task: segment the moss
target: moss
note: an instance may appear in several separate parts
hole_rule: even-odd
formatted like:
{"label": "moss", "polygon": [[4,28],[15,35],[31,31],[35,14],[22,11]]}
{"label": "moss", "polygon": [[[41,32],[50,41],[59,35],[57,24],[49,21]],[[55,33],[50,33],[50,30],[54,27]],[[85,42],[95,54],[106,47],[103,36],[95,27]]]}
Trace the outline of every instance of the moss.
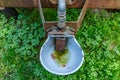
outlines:
{"label": "moss", "polygon": [[65,67],[68,61],[69,61],[69,56],[70,54],[68,50],[69,49],[65,49],[65,51],[57,51],[55,50],[51,55],[52,57],[58,65],[59,66],[61,67]]}

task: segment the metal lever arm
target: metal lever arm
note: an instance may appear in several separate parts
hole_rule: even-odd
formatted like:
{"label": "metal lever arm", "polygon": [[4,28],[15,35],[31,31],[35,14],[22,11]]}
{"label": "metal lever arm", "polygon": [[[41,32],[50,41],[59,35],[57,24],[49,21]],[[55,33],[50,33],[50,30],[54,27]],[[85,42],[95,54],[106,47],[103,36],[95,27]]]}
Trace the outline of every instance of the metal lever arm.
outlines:
{"label": "metal lever arm", "polygon": [[38,4],[39,8],[40,16],[41,18],[43,27],[44,27],[45,19],[44,20],[44,15],[42,10],[41,1],[39,0],[38,1],[39,6]]}
{"label": "metal lever arm", "polygon": [[82,22],[87,10],[89,2],[89,0],[86,0],[83,7],[79,17],[78,18],[77,24],[78,22],[77,26],[78,26],[77,30],[78,30]]}

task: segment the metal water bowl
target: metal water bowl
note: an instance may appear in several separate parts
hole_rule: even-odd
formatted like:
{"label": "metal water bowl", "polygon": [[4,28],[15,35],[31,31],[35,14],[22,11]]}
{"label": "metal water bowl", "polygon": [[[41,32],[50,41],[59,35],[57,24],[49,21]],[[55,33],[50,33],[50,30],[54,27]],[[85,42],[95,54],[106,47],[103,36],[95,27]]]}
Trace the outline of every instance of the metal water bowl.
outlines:
{"label": "metal water bowl", "polygon": [[69,59],[69,60],[66,65],[65,67],[61,67],[56,64],[54,60],[51,56],[51,55],[54,51],[55,46],[54,43],[54,37],[51,37],[49,35],[46,41],[42,47],[40,51],[40,59],[41,63],[45,69],[51,73],[59,75],[68,75],[73,73],[77,71],[81,67],[84,60],[84,53],[82,49],[75,38],[73,37],[75,36],[69,37],[67,37],[67,43],[66,45],[68,49],[68,53],[70,54]]}

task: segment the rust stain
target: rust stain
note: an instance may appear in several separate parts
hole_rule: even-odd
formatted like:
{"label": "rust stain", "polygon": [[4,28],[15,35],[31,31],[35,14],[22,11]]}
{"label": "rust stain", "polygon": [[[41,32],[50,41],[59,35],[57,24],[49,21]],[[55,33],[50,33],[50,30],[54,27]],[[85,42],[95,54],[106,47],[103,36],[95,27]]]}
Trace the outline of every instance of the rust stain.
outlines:
{"label": "rust stain", "polygon": [[5,5],[4,4],[2,0],[0,0],[0,5],[1,7]]}
{"label": "rust stain", "polygon": [[20,5],[23,5],[23,1],[21,0],[19,0]]}
{"label": "rust stain", "polygon": [[[67,4],[72,4],[76,2],[76,0],[65,0]],[[49,1],[53,4],[57,4],[58,2],[58,0],[51,0]]]}
{"label": "rust stain", "polygon": [[[44,24],[45,33],[47,30],[48,29],[54,26],[57,26],[57,22],[53,21],[46,21]],[[71,27],[75,29],[76,32],[77,29],[77,25],[79,24],[75,21],[68,21],[70,22],[66,21],[66,26],[67,26]]]}
{"label": "rust stain", "polygon": [[33,5],[36,6],[38,2],[38,0],[33,0]]}
{"label": "rust stain", "polygon": [[55,57],[52,53],[51,55],[52,59],[55,59]]}

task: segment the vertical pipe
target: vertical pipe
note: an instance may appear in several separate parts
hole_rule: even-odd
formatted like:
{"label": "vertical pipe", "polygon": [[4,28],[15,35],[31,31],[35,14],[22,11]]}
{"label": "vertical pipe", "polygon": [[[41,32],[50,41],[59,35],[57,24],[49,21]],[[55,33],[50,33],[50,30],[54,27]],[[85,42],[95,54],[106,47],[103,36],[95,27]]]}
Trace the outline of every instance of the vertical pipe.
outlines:
{"label": "vertical pipe", "polygon": [[63,29],[66,25],[65,26],[66,18],[66,4],[65,0],[58,0],[58,24],[57,25],[59,29]]}

